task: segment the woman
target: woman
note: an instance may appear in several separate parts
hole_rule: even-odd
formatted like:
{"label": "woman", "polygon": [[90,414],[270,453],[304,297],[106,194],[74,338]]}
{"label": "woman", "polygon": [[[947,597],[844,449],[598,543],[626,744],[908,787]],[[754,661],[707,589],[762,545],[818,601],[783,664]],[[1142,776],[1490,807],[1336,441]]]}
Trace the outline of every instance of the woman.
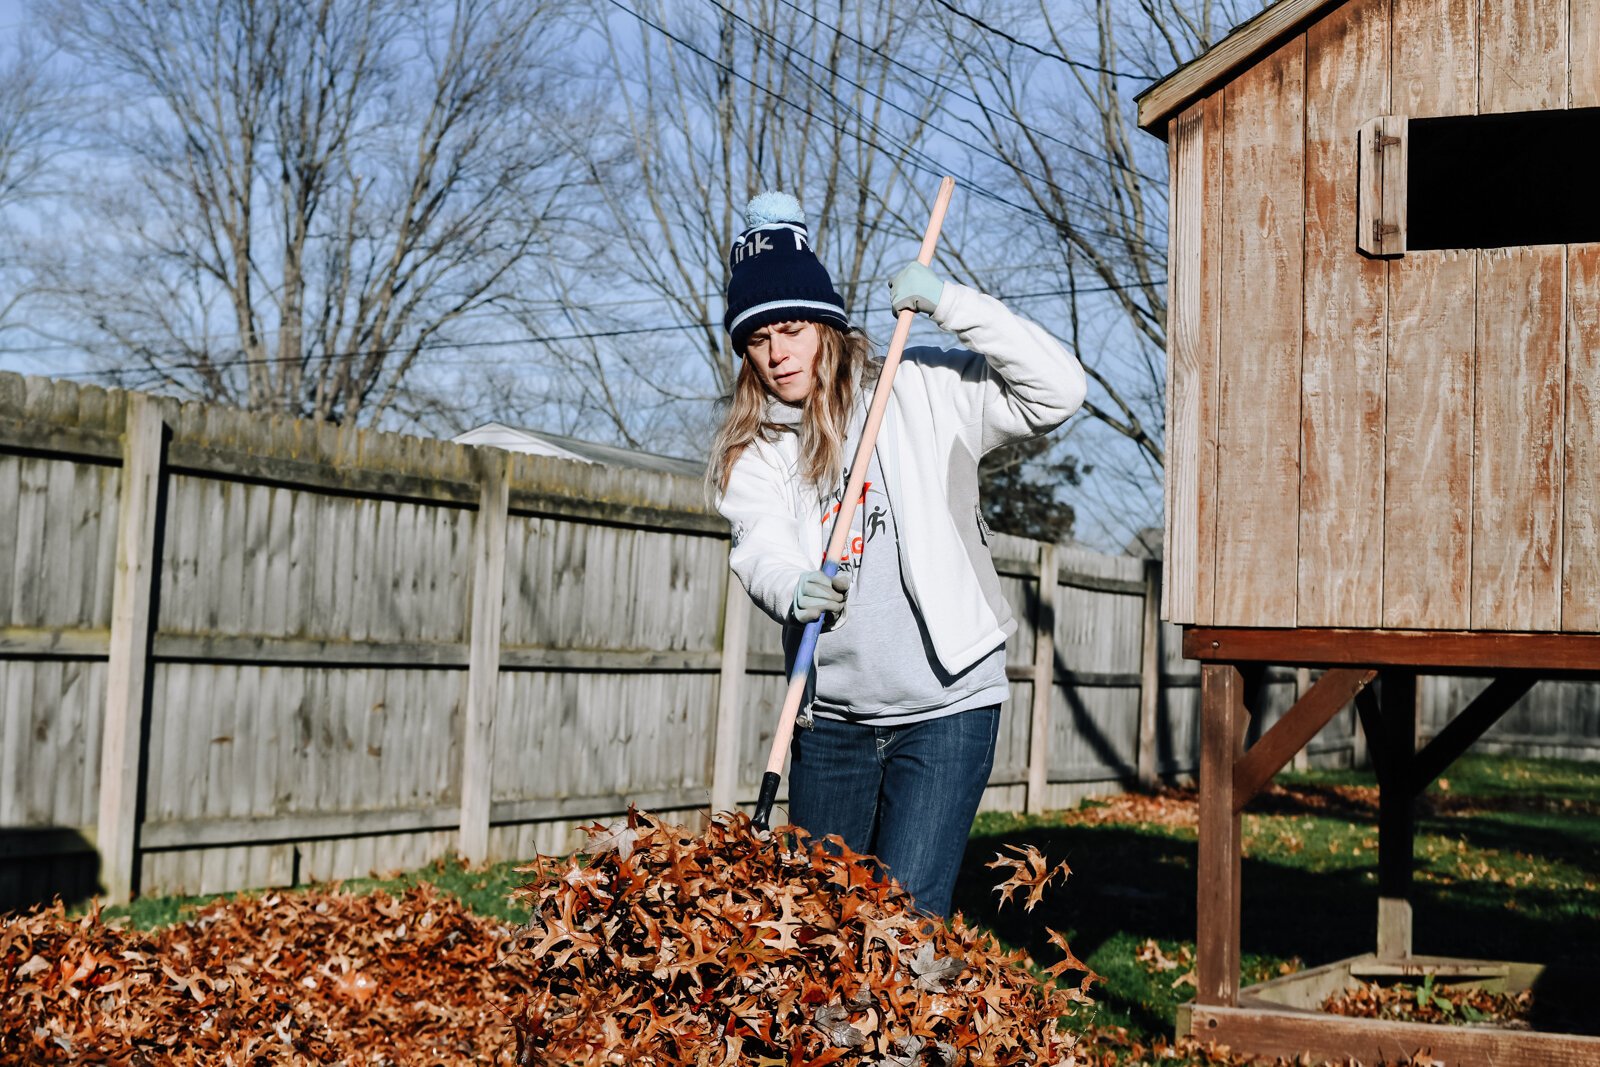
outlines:
{"label": "woman", "polygon": [[750,202],[747,228],[730,252],[725,324],[743,360],[726,416],[712,449],[709,473],[732,531],[731,566],[755,602],[787,628],[791,660],[801,624],[831,615],[818,642],[812,684],[790,752],[790,820],[818,837],[837,833],[851,850],[876,855],[926,913],[947,916],[966,839],[992,766],[1000,707],[1007,695],[1004,643],[1016,627],[993,567],[978,498],[978,460],[991,448],[1053,430],[1080,406],[1086,392],[1082,367],[1061,344],[990,297],[940,278],[919,263],[908,264],[891,282],[892,307],[920,311],[960,339],[965,349],[907,348],[902,358],[839,575],[831,579],[817,569],[839,504],[876,373],[865,335],[849,323],[842,300],[811,248],[801,206],[787,194],[765,193]]}

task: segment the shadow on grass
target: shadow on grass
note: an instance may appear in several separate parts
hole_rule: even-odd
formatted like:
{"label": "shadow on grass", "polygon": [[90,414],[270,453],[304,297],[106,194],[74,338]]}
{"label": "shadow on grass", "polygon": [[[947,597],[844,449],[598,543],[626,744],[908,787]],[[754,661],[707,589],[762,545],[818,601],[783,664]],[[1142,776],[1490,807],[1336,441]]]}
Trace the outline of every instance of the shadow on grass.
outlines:
{"label": "shadow on grass", "polygon": [[[1060,957],[1047,941],[1046,926],[1064,933],[1078,957],[1099,967],[1094,955],[1108,945],[1119,958],[1146,939],[1192,943],[1195,937],[1195,841],[1157,831],[1117,825],[1043,826],[972,839],[968,845],[954,907],[1046,965]],[[1446,885],[1418,881],[1413,894],[1417,953],[1557,964],[1540,995],[1549,1008],[1540,1024],[1570,1030],[1581,1018],[1568,1010],[1562,989],[1577,989],[1562,977],[1587,964],[1600,946],[1600,916],[1580,914],[1559,892],[1534,885],[1511,889],[1499,882],[1456,881]],[[1299,957],[1308,967],[1370,951],[1375,941],[1376,888],[1374,855],[1371,864],[1318,871],[1286,860],[1246,858],[1243,864],[1242,952],[1271,962]],[[996,873],[982,866],[1007,844],[1036,847],[1053,863],[1066,860],[1074,872],[1064,888],[1054,888],[1030,916],[1015,904],[997,907]],[[1128,992],[1129,982],[1108,981],[1094,996],[1108,1011],[1149,1032],[1171,1031],[1171,1006],[1189,995],[1186,991],[1141,1000]],[[1479,825],[1476,820],[1451,820],[1449,831],[1480,847],[1504,847],[1504,827]],[[1578,1032],[1597,1032],[1597,1022],[1587,1021]],[[1539,846],[1527,841],[1520,849],[1537,851]]]}

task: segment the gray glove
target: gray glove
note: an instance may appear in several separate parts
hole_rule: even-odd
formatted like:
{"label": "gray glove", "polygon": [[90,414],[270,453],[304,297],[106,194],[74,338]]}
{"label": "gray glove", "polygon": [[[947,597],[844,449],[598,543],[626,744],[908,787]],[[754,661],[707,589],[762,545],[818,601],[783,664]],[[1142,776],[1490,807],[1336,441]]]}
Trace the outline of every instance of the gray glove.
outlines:
{"label": "gray glove", "polygon": [[852,579],[849,573],[841,573],[829,578],[823,571],[804,572],[796,586],[792,611],[792,617],[799,623],[811,623],[826,613],[836,614],[843,610],[847,593]]}
{"label": "gray glove", "polygon": [[896,315],[907,309],[931,315],[935,310],[942,296],[945,283],[927,267],[917,261],[913,261],[900,270],[891,281],[891,306]]}

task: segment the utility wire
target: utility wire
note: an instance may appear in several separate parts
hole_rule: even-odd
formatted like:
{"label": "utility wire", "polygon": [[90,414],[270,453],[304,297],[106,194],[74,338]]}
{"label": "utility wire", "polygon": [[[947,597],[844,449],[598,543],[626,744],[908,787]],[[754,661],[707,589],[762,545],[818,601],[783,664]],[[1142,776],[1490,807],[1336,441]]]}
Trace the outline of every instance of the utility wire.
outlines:
{"label": "utility wire", "polygon": [[[706,1],[746,27],[754,34],[759,34],[790,55],[801,57],[814,66],[824,67],[836,78],[939,134],[959,143],[962,139],[930,120],[907,108],[781,40],[774,33],[751,22],[718,0]],[[979,145],[967,144],[968,148],[1049,188],[1066,200],[1097,209],[1098,205],[1083,197],[1070,193],[1043,176],[1033,173],[1017,163]],[[815,87],[831,96],[835,104],[853,114],[882,136],[887,136],[880,128],[876,128],[857,110],[841,100],[831,87],[807,75],[802,74]],[[900,144],[904,151],[920,151],[900,138]],[[922,153],[924,159],[932,161],[932,157]]]}
{"label": "utility wire", "polygon": [[[169,347],[162,348],[161,340],[132,338],[124,340],[65,342],[0,347],[0,356],[37,355],[55,352],[77,352],[92,348],[139,347],[150,351],[180,352],[186,350]],[[1060,261],[1053,259],[1026,263],[1001,263],[972,268],[972,274],[1027,271],[1055,266]],[[583,302],[578,310],[585,312],[635,305],[656,299],[655,293],[628,298]],[[489,308],[479,308],[455,317],[451,322],[478,321],[491,317],[506,318],[510,312]],[[204,347],[208,342],[236,337],[237,331],[197,334],[188,340],[188,350]],[[868,286],[891,281],[892,273],[859,278],[856,284]],[[684,294],[689,297],[707,299],[724,297],[724,288]],[[548,339],[553,341],[587,339],[603,336],[595,333],[575,333]],[[258,331],[265,337],[279,336],[286,327],[280,325]],[[570,310],[569,304],[550,299],[551,312]],[[1119,288],[1148,288],[1142,283],[1129,283],[1121,286],[1108,286],[1102,291],[1112,291]],[[336,352],[330,357],[312,357],[317,359],[338,358],[352,353]],[[440,347],[454,347],[453,343],[441,343]],[[1064,295],[1069,291],[1063,290],[1050,295]],[[1023,299],[1031,294],[1019,294]]]}
{"label": "utility wire", "polygon": [[1071,67],[1114,77],[1153,80],[1149,74],[1133,74],[1075,60],[1055,52],[1051,52],[996,27],[958,7],[949,0],[935,0],[939,5],[958,17],[993,35],[997,36],[1012,44]]}
{"label": "utility wire", "polygon": [[[417,347],[422,352],[450,351],[528,345],[551,345],[568,341],[602,339],[699,330],[719,325],[719,322],[699,321],[686,323],[551,335],[532,334],[504,339],[456,342],[442,341],[426,343]],[[277,357],[240,357],[229,359],[164,364],[157,367],[67,372],[54,376],[64,378],[91,377],[106,373],[124,374],[189,370],[208,370],[277,363],[282,361]],[[1156,282],[1055,289],[1013,294],[998,294],[997,298],[1010,302],[1138,288],[1152,288],[1166,283],[1163,279]],[[364,350],[318,354],[305,360],[306,365],[333,359],[367,355]],[[451,361],[452,365],[474,365],[469,361]],[[14,354],[20,350],[4,350],[0,356]],[[874,307],[869,313],[889,310]]]}
{"label": "utility wire", "polygon": [[[854,138],[864,144],[871,144],[865,138],[831,119],[816,114],[725,64],[688,41],[617,0],[607,0],[610,4],[731,76],[769,95],[800,112],[820,121],[846,136]],[[1055,230],[1060,224],[1044,212],[1013,201],[993,192],[970,176],[962,175],[963,181],[968,191],[1031,218],[1042,221]],[[906,165],[938,178],[950,173],[951,169],[917,160],[916,155],[933,158],[907,146]],[[864,124],[876,134],[894,143],[898,140],[862,117]],[[1118,239],[1126,239],[1118,235],[1080,229],[1079,232],[1095,232]]]}
{"label": "utility wire", "polygon": [[[802,7],[789,0],[778,0],[785,6],[810,19],[823,29],[835,32],[857,46],[870,52],[891,65],[915,76],[935,87],[979,108],[987,114],[995,114],[1036,137],[1053,143],[1093,161],[1135,175],[1148,181],[1150,177],[1136,167],[1098,154],[1079,145],[1063,139],[1011,115],[993,112],[977,98],[936,78],[829,23],[813,12]],[[981,134],[981,129],[972,119],[961,116],[952,116]]]}

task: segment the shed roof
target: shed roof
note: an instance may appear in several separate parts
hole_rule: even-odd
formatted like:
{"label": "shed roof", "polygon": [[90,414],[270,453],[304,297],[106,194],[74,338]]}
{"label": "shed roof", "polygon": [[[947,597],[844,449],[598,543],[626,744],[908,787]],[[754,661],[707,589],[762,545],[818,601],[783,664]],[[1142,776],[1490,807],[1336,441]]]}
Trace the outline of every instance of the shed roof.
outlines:
{"label": "shed roof", "polygon": [[1347,0],[1278,0],[1254,17],[1241,24],[1211,48],[1137,95],[1138,126],[1164,139],[1167,135],[1166,120],[1198,97],[1204,95],[1307,22]]}
{"label": "shed roof", "polygon": [[678,458],[627,448],[603,444],[539,430],[511,426],[497,422],[488,422],[451,438],[457,443],[495,447],[516,451],[612,466],[621,466],[698,478],[704,475],[705,461]]}

